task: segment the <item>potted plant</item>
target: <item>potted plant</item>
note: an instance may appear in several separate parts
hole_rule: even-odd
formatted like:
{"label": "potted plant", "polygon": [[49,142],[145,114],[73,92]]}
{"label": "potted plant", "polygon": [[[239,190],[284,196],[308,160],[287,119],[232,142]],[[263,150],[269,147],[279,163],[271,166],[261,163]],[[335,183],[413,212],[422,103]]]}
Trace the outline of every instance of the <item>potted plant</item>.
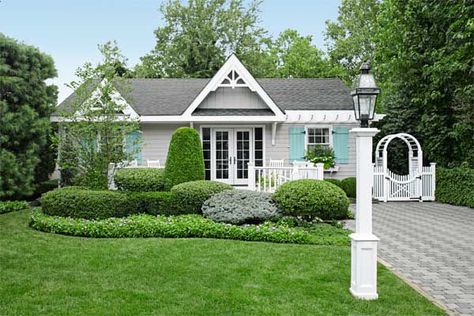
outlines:
{"label": "potted plant", "polygon": [[305,158],[306,160],[311,162],[314,164],[318,163],[322,163],[324,164],[324,168],[327,169],[334,167],[335,163],[335,157],[334,150],[328,146],[316,145],[307,151]]}

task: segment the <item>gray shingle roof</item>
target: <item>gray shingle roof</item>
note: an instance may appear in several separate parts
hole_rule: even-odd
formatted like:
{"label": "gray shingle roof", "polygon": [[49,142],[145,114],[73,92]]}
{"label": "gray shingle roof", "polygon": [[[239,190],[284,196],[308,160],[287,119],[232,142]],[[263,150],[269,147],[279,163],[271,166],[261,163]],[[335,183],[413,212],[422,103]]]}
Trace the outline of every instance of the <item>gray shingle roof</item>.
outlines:
{"label": "gray shingle roof", "polygon": [[[323,79],[310,78],[306,79],[256,79],[281,110],[352,110],[352,102],[349,90],[340,79]],[[126,93],[121,91],[123,96],[139,115],[181,115],[211,79],[128,79],[129,86]],[[74,93],[60,104],[59,108],[67,108],[69,103],[74,99]]]}
{"label": "gray shingle roof", "polygon": [[193,112],[192,116],[273,116],[275,115],[272,110],[268,109],[198,109]]}

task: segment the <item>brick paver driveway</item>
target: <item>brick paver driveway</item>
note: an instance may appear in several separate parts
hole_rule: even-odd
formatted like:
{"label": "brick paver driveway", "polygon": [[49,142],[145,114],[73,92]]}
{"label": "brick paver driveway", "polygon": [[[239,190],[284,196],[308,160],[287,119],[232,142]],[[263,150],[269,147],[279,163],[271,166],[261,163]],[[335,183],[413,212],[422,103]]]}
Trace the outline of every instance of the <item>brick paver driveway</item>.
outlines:
{"label": "brick paver driveway", "polygon": [[374,234],[380,238],[378,255],[396,271],[418,286],[430,296],[434,298],[455,314],[462,315],[474,315],[474,209],[431,202],[391,202],[373,204],[373,226]]}

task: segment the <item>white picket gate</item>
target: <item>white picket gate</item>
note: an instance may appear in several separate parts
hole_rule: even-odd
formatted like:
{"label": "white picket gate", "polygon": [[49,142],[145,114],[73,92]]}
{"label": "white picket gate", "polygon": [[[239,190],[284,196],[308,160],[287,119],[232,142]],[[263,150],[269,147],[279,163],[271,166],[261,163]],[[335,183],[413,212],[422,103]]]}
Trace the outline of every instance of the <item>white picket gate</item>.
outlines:
{"label": "white picket gate", "polygon": [[[378,200],[386,202],[389,201],[408,201],[412,200],[425,201],[431,201],[435,199],[435,177],[436,167],[435,163],[431,163],[430,166],[423,166],[422,161],[423,156],[420,144],[412,135],[401,133],[386,136],[380,140],[376,148],[376,161],[373,172],[373,197]],[[409,164],[408,168],[409,172],[407,175],[400,175],[395,173],[388,169],[387,162],[387,148],[390,142],[396,138],[400,138],[406,143],[409,149]]]}
{"label": "white picket gate", "polygon": [[296,164],[294,166],[278,167],[273,166],[271,167],[257,167],[252,164],[254,163],[248,163],[248,189],[260,192],[273,192],[282,184],[289,181],[303,179],[314,179],[323,180],[324,174],[324,164],[316,164],[316,166],[300,166]]}

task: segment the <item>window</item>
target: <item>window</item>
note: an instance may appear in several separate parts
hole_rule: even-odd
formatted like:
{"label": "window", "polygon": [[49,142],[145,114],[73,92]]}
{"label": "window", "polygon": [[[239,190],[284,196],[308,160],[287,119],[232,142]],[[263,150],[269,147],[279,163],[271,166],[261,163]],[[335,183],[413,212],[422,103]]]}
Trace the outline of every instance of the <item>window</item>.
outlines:
{"label": "window", "polygon": [[202,131],[202,139],[203,151],[205,170],[205,179],[207,180],[211,180],[211,129],[209,128],[203,128]]}
{"label": "window", "polygon": [[307,129],[306,133],[307,137],[306,141],[307,140],[306,144],[307,146],[307,150],[311,150],[313,148],[317,145],[325,146],[326,147],[330,147],[331,145],[330,134],[330,128],[327,127],[323,128],[314,128],[312,127]]}
{"label": "window", "polygon": [[259,127],[254,129],[254,160],[255,166],[263,166],[263,149],[264,151],[263,144],[263,128]]}

